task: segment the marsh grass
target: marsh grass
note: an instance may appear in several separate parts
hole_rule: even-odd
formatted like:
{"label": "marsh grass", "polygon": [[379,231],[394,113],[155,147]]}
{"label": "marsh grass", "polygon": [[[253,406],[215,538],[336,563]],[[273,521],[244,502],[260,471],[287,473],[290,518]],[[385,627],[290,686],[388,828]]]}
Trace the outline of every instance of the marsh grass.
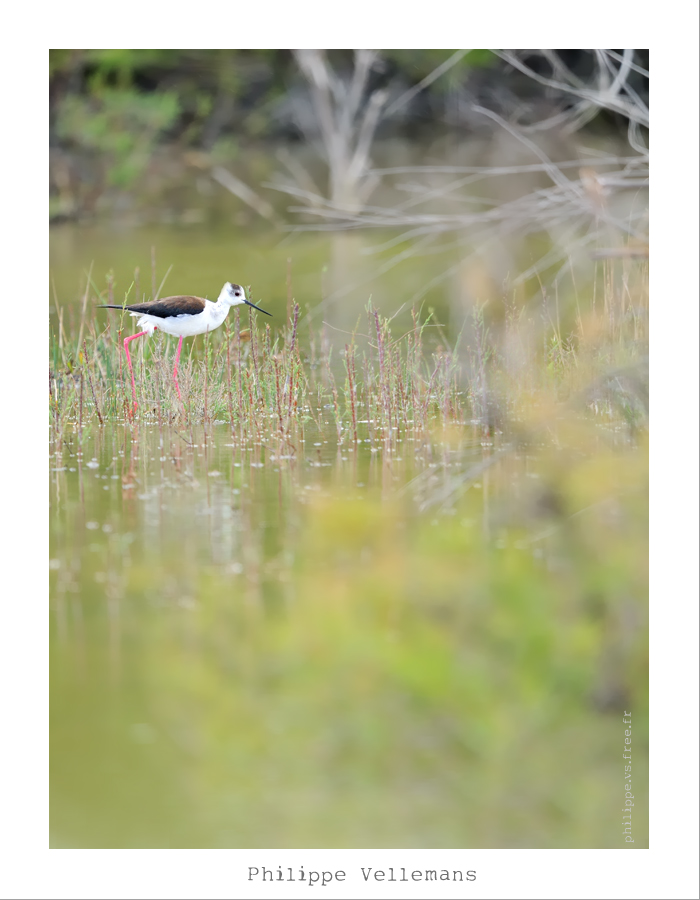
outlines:
{"label": "marsh grass", "polygon": [[57,434],[79,419],[81,429],[121,421],[178,425],[228,423],[233,438],[242,444],[280,440],[292,447],[307,423],[334,428],[339,446],[353,446],[363,441],[391,450],[401,438],[425,433],[435,427],[481,425],[484,438],[527,431],[533,409],[564,403],[600,422],[619,421],[633,431],[644,426],[647,413],[648,288],[646,264],[605,261],[584,299],[575,287],[572,296],[561,298],[557,287],[541,290],[542,309],[531,311],[508,298],[473,307],[467,318],[468,333],[450,344],[435,317],[412,311],[410,327],[400,329],[369,302],[354,331],[332,342],[324,325],[317,331],[309,321],[301,321],[299,304],[289,299],[290,315],[284,328],[261,327],[256,312],[233,313],[218,331],[185,341],[178,375],[184,402],[178,403],[172,376],[176,341],[160,335],[138,341],[133,357],[139,405],[134,418],[123,340],[130,332],[132,318],[118,312],[108,317],[91,309],[85,289],[78,322],[55,301],[57,322],[51,333],[49,383],[51,424]]}

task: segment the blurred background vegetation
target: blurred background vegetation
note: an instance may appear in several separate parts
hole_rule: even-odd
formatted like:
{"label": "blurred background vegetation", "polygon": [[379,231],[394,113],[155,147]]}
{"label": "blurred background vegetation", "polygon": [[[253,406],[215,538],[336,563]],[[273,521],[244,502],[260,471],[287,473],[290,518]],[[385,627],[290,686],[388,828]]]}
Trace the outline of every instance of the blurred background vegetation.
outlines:
{"label": "blurred background vegetation", "polygon": [[[634,716],[635,848],[647,846],[648,660],[648,54],[647,50],[51,50],[50,59],[51,344],[50,348],[52,841],[58,847],[622,847],[623,711]],[[121,341],[134,322],[95,305],[187,292],[215,298],[226,279],[254,285],[253,300],[274,314],[267,331],[246,317],[190,343],[182,356],[183,412],[172,390],[172,341],[158,335],[134,352],[140,413],[132,421]]]}
{"label": "blurred background vegetation", "polygon": [[[115,201],[121,191],[145,187],[143,177],[164,147],[191,152],[183,160],[195,167],[234,159],[254,146],[302,143],[306,138],[300,106],[306,87],[302,66],[292,50],[189,50],[66,49],[49,51],[51,172],[50,189],[52,217],[72,217],[94,212],[99,202]],[[490,125],[472,111],[481,104],[527,127],[575,103],[567,92],[536,81],[490,50],[384,50],[373,53],[363,88],[364,95],[387,91],[386,109],[408,92],[411,98],[390,115],[382,115],[377,128],[377,138],[400,137],[416,142],[447,131],[468,137]],[[595,72],[595,59],[588,50],[556,51],[577,84],[584,84]],[[625,133],[629,122],[620,110],[602,105],[589,128],[602,134]],[[357,65],[353,50],[324,51],[328,65],[341,79],[351,79]],[[648,50],[635,51],[635,68],[627,74],[627,84],[646,102],[648,91],[646,77],[635,70],[648,65]],[[552,64],[537,51],[526,51],[524,60],[536,73],[551,74]],[[182,171],[176,166],[170,175],[177,178]]]}

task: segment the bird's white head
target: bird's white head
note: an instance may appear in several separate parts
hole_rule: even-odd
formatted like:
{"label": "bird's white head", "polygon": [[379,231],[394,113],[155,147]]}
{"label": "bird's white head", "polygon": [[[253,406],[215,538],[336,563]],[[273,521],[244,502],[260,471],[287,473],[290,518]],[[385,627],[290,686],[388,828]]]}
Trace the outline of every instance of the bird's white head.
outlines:
{"label": "bird's white head", "polygon": [[227,282],[222,289],[218,301],[226,303],[230,306],[245,304],[250,306],[259,311],[268,315],[272,315],[251,302],[247,299],[244,288],[237,284]]}
{"label": "bird's white head", "polygon": [[227,282],[222,289],[219,300],[223,300],[231,306],[247,303],[244,289],[240,285]]}

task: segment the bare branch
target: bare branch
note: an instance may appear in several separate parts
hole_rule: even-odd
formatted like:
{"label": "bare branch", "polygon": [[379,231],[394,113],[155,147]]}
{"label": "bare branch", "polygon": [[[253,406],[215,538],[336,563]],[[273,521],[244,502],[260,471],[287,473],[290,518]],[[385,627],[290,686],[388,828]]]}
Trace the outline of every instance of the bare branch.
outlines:
{"label": "bare branch", "polygon": [[277,225],[279,224],[278,218],[271,205],[248,186],[221,166],[215,166],[211,171],[211,177],[253,209],[256,213]]}
{"label": "bare branch", "polygon": [[622,114],[637,121],[643,125],[648,125],[649,115],[646,105],[639,103],[630,103],[619,96],[619,92],[611,93],[606,75],[608,62],[606,56],[597,51],[596,58],[599,62],[599,83],[596,89],[574,87],[571,84],[541,75],[526,65],[511,51],[505,51],[493,50],[495,54],[523,73],[537,82],[562,92],[571,94],[589,102],[601,108],[605,108]]}
{"label": "bare branch", "polygon": [[[648,149],[642,135],[650,117],[647,105],[629,83],[632,72],[648,78],[647,72],[634,62],[634,51],[593,50],[594,74],[584,79],[571,70],[554,50],[527,51],[493,50],[499,58],[537,82],[575,101],[570,106],[524,128],[518,127],[491,109],[473,105],[470,110],[490,119],[532,153],[536,161],[525,165],[501,166],[412,166],[372,169],[370,155],[376,130],[381,122],[459,61],[468,51],[457,51],[426,78],[387,107],[383,90],[366,97],[370,71],[377,51],[356,51],[354,72],[347,83],[336,77],[321,51],[294,51],[307,80],[330,177],[330,197],[323,196],[301,165],[285,161],[297,184],[270,184],[305,205],[289,209],[313,217],[313,221],[295,228],[318,231],[392,229],[391,237],[367,253],[385,251],[409,242],[367,280],[373,278],[412,255],[440,253],[461,240],[480,250],[513,234],[546,233],[552,237],[551,250],[522,276],[524,280],[543,267],[555,265],[575,247],[583,250],[602,238],[607,245],[613,236],[603,225],[641,242],[648,240],[646,211],[637,205],[623,215],[612,201],[615,194],[642,190],[648,186]],[[629,146],[636,155],[610,155],[586,147],[580,149],[580,158],[556,162],[532,136],[533,132],[557,128],[564,135],[577,131],[603,109],[627,118]],[[550,180],[506,202],[469,191],[470,185],[526,173],[541,174]],[[405,196],[397,202],[380,207],[366,202],[381,179]],[[551,75],[541,75],[519,57],[522,52],[539,53],[550,65]],[[326,301],[332,303],[358,286],[346,284]],[[388,180],[407,174],[415,177],[410,184]]]}
{"label": "bare branch", "polygon": [[[648,79],[650,75],[649,71],[641,67],[633,62],[630,62],[629,65],[632,70],[642,75]],[[618,54],[614,51],[608,49],[604,51],[607,55],[619,62],[623,62],[623,57]]]}
{"label": "bare branch", "polygon": [[518,140],[526,146],[540,159],[544,166],[544,170],[549,176],[553,182],[561,187],[570,187],[572,184],[561,172],[557,167],[536,144],[528,139],[514,128],[497,114],[483,107],[474,107],[474,111],[486,116],[496,122]]}
{"label": "bare branch", "polygon": [[358,50],[355,53],[355,69],[346,102],[342,108],[339,123],[339,130],[345,139],[349,141],[352,131],[352,124],[358,113],[370,70],[377,57],[376,51]]}

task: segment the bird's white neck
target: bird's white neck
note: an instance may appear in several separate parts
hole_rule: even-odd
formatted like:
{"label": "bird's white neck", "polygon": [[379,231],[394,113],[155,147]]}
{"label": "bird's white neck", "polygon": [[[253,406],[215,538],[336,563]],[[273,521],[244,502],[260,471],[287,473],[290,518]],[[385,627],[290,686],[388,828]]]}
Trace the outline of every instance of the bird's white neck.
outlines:
{"label": "bird's white neck", "polygon": [[231,304],[228,301],[229,295],[226,283],[220,293],[216,305],[224,304],[229,305]]}
{"label": "bird's white neck", "polygon": [[214,327],[218,327],[225,319],[231,307],[229,303],[224,298],[223,292],[219,297],[215,304],[209,301],[208,307],[209,317]]}

